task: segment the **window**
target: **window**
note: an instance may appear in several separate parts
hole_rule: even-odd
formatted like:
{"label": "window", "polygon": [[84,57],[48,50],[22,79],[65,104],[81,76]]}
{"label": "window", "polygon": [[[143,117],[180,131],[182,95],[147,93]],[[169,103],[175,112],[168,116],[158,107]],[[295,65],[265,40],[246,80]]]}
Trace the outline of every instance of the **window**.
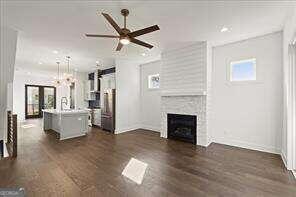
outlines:
{"label": "window", "polygon": [[231,62],[230,67],[230,81],[255,81],[256,79],[256,60],[255,58],[253,59],[243,60],[241,61]]}
{"label": "window", "polygon": [[160,79],[159,74],[155,74],[153,75],[149,75],[148,78],[148,88],[151,89],[158,89],[160,86]]}

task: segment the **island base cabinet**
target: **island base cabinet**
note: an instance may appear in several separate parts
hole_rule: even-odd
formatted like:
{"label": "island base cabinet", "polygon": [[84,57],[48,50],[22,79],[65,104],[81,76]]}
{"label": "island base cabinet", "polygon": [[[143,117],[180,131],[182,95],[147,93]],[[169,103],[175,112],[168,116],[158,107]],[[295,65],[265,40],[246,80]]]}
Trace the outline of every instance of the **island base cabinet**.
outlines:
{"label": "island base cabinet", "polygon": [[88,113],[82,112],[84,113],[54,113],[44,112],[43,121],[43,125],[44,131],[49,130],[53,130],[60,134],[59,135],[60,140],[63,140],[72,138],[86,135],[88,131]]}
{"label": "island base cabinet", "polygon": [[60,133],[60,140],[68,139],[70,138],[82,136],[87,134],[88,128],[88,114],[84,115],[74,115],[70,114],[72,115],[63,115],[61,119],[61,122],[64,124],[61,124],[62,130],[63,132]]}

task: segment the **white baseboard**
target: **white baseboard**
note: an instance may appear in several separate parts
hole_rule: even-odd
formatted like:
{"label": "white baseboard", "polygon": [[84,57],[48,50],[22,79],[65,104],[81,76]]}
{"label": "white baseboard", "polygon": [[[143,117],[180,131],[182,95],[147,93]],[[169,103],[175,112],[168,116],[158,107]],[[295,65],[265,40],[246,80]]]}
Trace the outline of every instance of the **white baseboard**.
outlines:
{"label": "white baseboard", "polygon": [[285,153],[283,152],[281,152],[281,157],[284,164],[287,169],[287,158]]}
{"label": "white baseboard", "polygon": [[149,125],[141,125],[142,130],[143,129],[150,130],[158,132],[160,132],[161,128],[159,127],[157,127]]}
{"label": "white baseboard", "polygon": [[135,126],[127,127],[123,128],[115,129],[115,134],[125,133],[126,132],[138,129],[142,128],[141,127],[141,125],[133,125]]}
{"label": "white baseboard", "polygon": [[206,144],[205,144],[201,146],[208,147],[210,144],[211,146],[212,141],[213,142],[212,140],[208,140]]}
{"label": "white baseboard", "polygon": [[296,171],[294,170],[292,170],[292,175],[293,173],[295,180],[296,178]]}
{"label": "white baseboard", "polygon": [[281,152],[280,150],[274,147],[264,146],[252,143],[241,141],[229,139],[221,138],[214,138],[213,137],[212,142],[223,144],[224,144],[232,146],[235,146],[248,149],[260,151],[265,152],[277,154],[280,154]]}

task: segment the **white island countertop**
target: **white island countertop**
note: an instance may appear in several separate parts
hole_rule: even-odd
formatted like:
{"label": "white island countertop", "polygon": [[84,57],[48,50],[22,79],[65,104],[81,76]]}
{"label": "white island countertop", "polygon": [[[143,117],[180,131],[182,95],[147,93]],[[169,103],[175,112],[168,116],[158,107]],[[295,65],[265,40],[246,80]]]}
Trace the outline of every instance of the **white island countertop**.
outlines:
{"label": "white island countertop", "polygon": [[46,113],[59,114],[70,114],[89,113],[89,110],[84,110],[80,109],[82,110],[72,109],[58,110],[56,109],[43,109],[45,110],[41,110]]}

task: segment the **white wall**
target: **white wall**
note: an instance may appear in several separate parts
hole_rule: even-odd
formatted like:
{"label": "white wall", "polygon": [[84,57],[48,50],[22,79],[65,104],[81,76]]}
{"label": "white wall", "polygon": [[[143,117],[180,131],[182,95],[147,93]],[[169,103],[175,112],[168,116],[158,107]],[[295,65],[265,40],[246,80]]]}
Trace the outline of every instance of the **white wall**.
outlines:
{"label": "white wall", "polygon": [[285,164],[288,169],[292,168],[293,139],[292,134],[293,134],[292,127],[293,121],[294,121],[289,112],[291,108],[291,102],[288,94],[288,90],[290,86],[289,83],[289,75],[290,73],[289,64],[288,47],[296,36],[296,7],[294,7],[291,11],[291,13],[289,17],[288,15],[283,31],[283,55],[284,77],[284,97],[283,95],[284,102],[284,106],[283,111],[284,115],[283,120],[283,126],[282,141],[281,154]]}
{"label": "white wall", "polygon": [[[281,148],[282,114],[283,102],[282,95],[283,91],[282,74],[282,33],[280,32],[225,45],[213,48],[213,65],[212,88],[212,115],[210,121],[213,141],[215,142],[275,153],[279,153]],[[232,84],[227,81],[227,68],[231,61],[235,61],[250,58],[257,58],[257,82],[253,83],[242,83]]]}
{"label": "white wall", "polygon": [[140,128],[140,69],[140,64],[136,62],[125,60],[116,60],[116,119],[116,123],[115,133],[119,133]]}
{"label": "white wall", "polygon": [[[30,74],[31,75],[16,72],[15,75],[13,85],[13,93],[14,97],[13,106],[13,110],[18,116],[18,120],[20,121],[24,121],[25,119],[25,86],[26,84],[30,85],[34,85],[53,86],[53,79],[52,77],[48,77]],[[84,100],[83,87],[82,89],[83,81],[81,81],[85,78],[86,80],[86,74],[85,73],[81,73],[77,75],[78,82],[77,80],[76,85],[76,93],[75,97],[76,103],[76,108],[85,108],[87,105],[85,101]],[[61,86],[56,89],[56,108],[60,110],[60,101],[61,97],[67,97],[69,102],[68,103],[70,106],[70,99],[69,101],[70,94],[70,90],[68,86]]]}
{"label": "white wall", "polygon": [[17,39],[17,31],[14,30],[6,27],[1,26],[0,31],[0,46],[1,44],[0,53],[0,139],[5,139],[7,120],[6,121],[7,113],[7,109],[11,107],[11,103],[9,103],[7,99],[9,98],[7,95],[12,96],[12,92],[11,86],[8,86],[9,83],[12,83],[13,79],[15,62],[16,51]]}
{"label": "white wall", "polygon": [[88,103],[84,100],[84,82],[88,80],[88,76],[87,73],[81,72],[77,72],[75,76],[75,77],[77,80],[75,84],[75,108],[78,109],[83,109],[87,107],[88,107]]}
{"label": "white wall", "polygon": [[148,76],[151,75],[156,74],[160,74],[161,65],[161,61],[156,61],[150,63],[144,64],[140,66],[141,88],[141,128],[146,129],[157,131],[160,131],[161,127],[161,113],[160,111],[161,93],[160,89],[149,89],[148,86]]}

